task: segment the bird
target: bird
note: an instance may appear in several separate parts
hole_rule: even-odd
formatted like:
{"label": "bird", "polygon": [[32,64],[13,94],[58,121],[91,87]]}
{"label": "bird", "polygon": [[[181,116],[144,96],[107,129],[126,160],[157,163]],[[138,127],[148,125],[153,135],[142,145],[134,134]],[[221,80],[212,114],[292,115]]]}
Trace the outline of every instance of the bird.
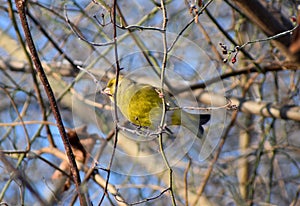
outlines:
{"label": "bird", "polygon": [[[118,108],[126,119],[133,124],[139,127],[154,129],[158,127],[161,120],[163,109],[163,103],[162,94],[158,88],[149,84],[140,83],[120,75],[119,79],[116,97],[116,103]],[[195,114],[187,112],[182,109],[177,109],[171,110],[168,108],[179,108],[175,100],[172,99],[170,93],[164,92],[163,94],[167,108],[165,125],[176,125],[185,127],[198,137],[202,139],[204,131],[202,125],[206,124],[210,119],[210,114]],[[111,101],[114,102],[114,97],[116,81],[116,78],[111,78],[108,82],[106,86],[103,90],[104,94],[108,95]]]}

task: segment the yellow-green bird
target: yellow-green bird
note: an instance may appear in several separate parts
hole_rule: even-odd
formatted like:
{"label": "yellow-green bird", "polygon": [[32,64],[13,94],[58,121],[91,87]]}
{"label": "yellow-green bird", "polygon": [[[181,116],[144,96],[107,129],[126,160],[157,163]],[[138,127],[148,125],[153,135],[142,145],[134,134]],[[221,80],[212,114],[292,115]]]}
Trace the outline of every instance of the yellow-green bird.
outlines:
{"label": "yellow-green bird", "polygon": [[[141,127],[145,127],[149,128],[154,129],[158,127],[161,120],[162,112],[162,107],[163,101],[158,88],[155,87],[148,84],[144,84],[138,83],[128,78],[120,76],[118,84],[117,94],[116,97],[117,101],[117,105],[119,109],[127,120],[136,125]],[[201,138],[204,131],[202,125],[206,123],[210,120],[210,114],[192,114],[180,109],[176,110],[167,110],[166,117],[166,125],[181,125],[189,130],[198,137]],[[115,92],[116,78],[112,78],[107,84],[106,88],[104,89],[104,93],[110,96],[110,98],[113,102],[113,97]],[[165,94],[166,105],[169,107],[177,107],[176,103],[172,99],[168,94]]]}

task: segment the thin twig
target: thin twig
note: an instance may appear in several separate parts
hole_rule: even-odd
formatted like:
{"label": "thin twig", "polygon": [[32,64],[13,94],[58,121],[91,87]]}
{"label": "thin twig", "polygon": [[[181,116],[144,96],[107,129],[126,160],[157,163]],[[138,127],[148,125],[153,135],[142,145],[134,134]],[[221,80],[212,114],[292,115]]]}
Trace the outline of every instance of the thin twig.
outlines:
{"label": "thin twig", "polygon": [[65,17],[66,21],[68,24],[70,28],[77,37],[81,40],[91,45],[96,46],[104,46],[113,45],[114,43],[114,41],[106,42],[102,43],[98,43],[87,40],[73,25],[68,17],[67,12],[67,7],[65,4]]}
{"label": "thin twig", "polygon": [[30,142],[30,140],[28,132],[26,127],[23,121],[23,119],[21,115],[18,110],[17,105],[16,106],[15,102],[9,93],[6,89],[7,88],[4,88],[0,87],[0,89],[2,89],[8,97],[9,98],[14,109],[17,114],[22,126],[24,130],[25,135],[27,144],[26,150],[23,152],[25,153],[29,152],[31,147]]}
{"label": "thin twig", "polygon": [[157,27],[149,27],[137,25],[121,26],[118,25],[117,27],[124,30],[130,30],[130,32],[132,32],[136,30],[142,31],[144,30],[148,30],[157,31],[164,32],[166,31],[162,29]]}
{"label": "thin twig", "polygon": [[38,124],[41,125],[52,125],[56,126],[56,123],[48,121],[47,121],[31,120],[29,121],[15,122],[11,122],[3,123],[5,122],[0,122],[0,127],[4,127],[7,126],[5,127],[11,126],[26,125]]}
{"label": "thin twig", "polygon": [[[164,127],[165,123],[166,114],[167,110],[165,97],[164,92],[164,84],[165,74],[168,56],[167,39],[167,35],[166,30],[168,18],[164,0],[161,0],[161,6],[163,18],[162,30],[165,30],[162,34],[163,40],[163,48],[164,48],[162,64],[161,69],[161,77],[160,75],[161,82],[161,86],[160,90],[162,98],[162,115],[160,125],[161,131],[163,127]],[[165,164],[169,171],[169,189],[173,206],[175,206],[176,202],[174,193],[173,188],[173,171],[171,167],[164,151],[163,144],[163,137],[162,132],[160,132],[159,135],[159,148]]]}
{"label": "thin twig", "polygon": [[252,44],[260,42],[268,41],[273,40],[286,35],[290,34],[296,29],[300,26],[298,25],[295,26],[295,27],[291,29],[277,34],[263,39],[258,39],[249,41],[240,46],[238,46],[240,49],[245,47],[246,45],[251,44]]}
{"label": "thin twig", "polygon": [[174,110],[180,110],[184,109],[189,110],[197,110],[208,111],[222,109],[227,108],[225,109],[232,110],[236,110],[237,108],[237,106],[232,104],[232,100],[231,102],[230,98],[226,97],[225,96],[227,103],[224,105],[212,107],[194,107],[190,106],[178,107],[171,107],[167,109],[171,111]]}
{"label": "thin twig", "polygon": [[[178,40],[182,35],[189,27],[191,25],[193,24],[191,23],[194,23],[196,17],[194,17],[178,34],[174,40],[171,45],[168,49],[168,52],[170,52],[173,48]],[[201,9],[197,14],[197,16],[201,16],[199,15],[202,14],[205,9],[213,2],[213,0],[209,0]]]}
{"label": "thin twig", "polygon": [[118,54],[117,35],[116,18],[117,4],[117,0],[114,0],[113,5],[112,13],[113,21],[113,32],[114,40],[113,38],[114,49],[116,68],[116,77],[115,92],[113,96],[115,104],[114,105],[115,126],[114,141],[113,148],[109,164],[107,168],[107,176],[104,191],[104,193],[101,198],[99,202],[99,205],[101,205],[104,199],[104,196],[107,195],[107,190],[108,188],[111,171],[112,164],[114,159],[118,140],[118,130],[119,132],[118,125],[118,116],[117,103],[118,105],[117,98],[118,88],[120,72],[121,69],[120,68]]}
{"label": "thin twig", "polygon": [[184,176],[184,182],[185,198],[185,205],[187,206],[189,205],[188,194],[188,173],[190,169],[192,162],[191,158],[188,155],[188,160],[189,160],[186,169],[185,167]]}
{"label": "thin twig", "polygon": [[146,198],[142,200],[136,202],[130,203],[120,200],[117,199],[117,201],[124,203],[126,203],[128,205],[139,205],[143,203],[148,203],[150,201],[155,200],[162,196],[165,192],[169,191],[169,188],[168,188],[166,189],[165,189],[157,195],[149,198]]}

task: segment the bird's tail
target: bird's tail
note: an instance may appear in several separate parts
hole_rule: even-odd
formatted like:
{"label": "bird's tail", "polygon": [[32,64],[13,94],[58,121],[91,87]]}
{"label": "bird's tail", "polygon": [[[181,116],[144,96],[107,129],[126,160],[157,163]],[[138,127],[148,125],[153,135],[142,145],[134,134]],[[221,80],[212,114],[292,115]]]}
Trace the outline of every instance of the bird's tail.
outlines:
{"label": "bird's tail", "polygon": [[189,130],[199,138],[202,138],[202,136],[204,132],[202,125],[206,124],[210,119],[210,114],[196,114],[190,113],[180,110],[175,110],[172,116],[172,124],[175,125],[181,125]]}

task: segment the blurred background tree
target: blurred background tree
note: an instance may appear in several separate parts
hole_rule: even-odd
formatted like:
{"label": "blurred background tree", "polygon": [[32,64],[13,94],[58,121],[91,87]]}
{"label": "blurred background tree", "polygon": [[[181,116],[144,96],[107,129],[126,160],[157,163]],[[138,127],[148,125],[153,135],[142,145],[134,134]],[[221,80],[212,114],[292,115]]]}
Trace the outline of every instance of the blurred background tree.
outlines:
{"label": "blurred background tree", "polygon": [[[162,1],[118,1],[116,6],[112,1],[28,1],[26,14],[38,54],[56,97],[61,115],[77,161],[82,183],[81,190],[90,204],[117,205],[171,205],[173,200],[178,205],[300,205],[299,192],[300,171],[299,158],[300,115],[299,80],[299,30],[297,20],[299,1],[225,0],[196,1],[190,0]],[[0,6],[0,53],[0,96],[0,203],[9,205],[54,204],[70,205],[79,203],[74,185],[70,177],[68,160],[64,154],[64,148],[46,94],[33,65],[14,1],[1,1]],[[130,75],[138,81],[155,84],[161,80],[156,72],[160,73],[166,52],[168,52],[166,63],[166,79],[183,106],[201,107],[203,112],[213,114],[210,123],[205,126],[205,134],[208,145],[185,134],[178,138],[165,140],[166,154],[172,170],[168,169],[162,160],[157,138],[148,139],[137,135],[138,130],[120,117],[120,121],[133,132],[119,132],[118,141],[114,138],[115,134],[113,107],[107,97],[101,93],[107,81],[115,75],[117,58],[120,64],[121,73]],[[117,44],[114,43],[114,29],[116,25]],[[116,22],[111,21],[115,14]],[[116,13],[112,12],[115,5]]]}

